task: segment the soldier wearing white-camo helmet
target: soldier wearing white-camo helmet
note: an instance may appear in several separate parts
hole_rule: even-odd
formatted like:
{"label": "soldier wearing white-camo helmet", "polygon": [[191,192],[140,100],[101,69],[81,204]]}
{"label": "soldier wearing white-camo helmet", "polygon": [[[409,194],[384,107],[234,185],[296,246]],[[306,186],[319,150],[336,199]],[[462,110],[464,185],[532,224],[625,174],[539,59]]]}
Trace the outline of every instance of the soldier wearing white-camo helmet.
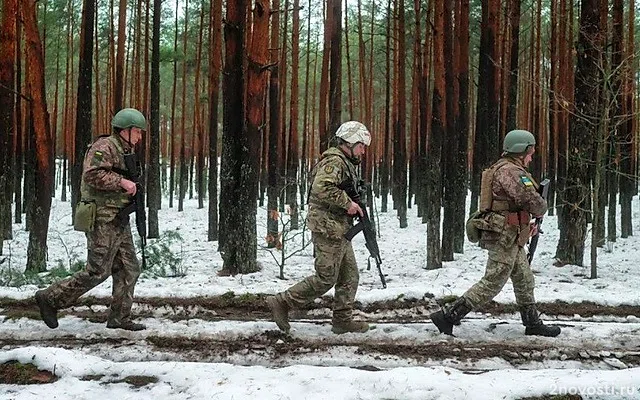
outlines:
{"label": "soldier wearing white-camo helmet", "polygon": [[289,332],[288,311],[292,308],[299,308],[319,297],[335,286],[332,326],[332,331],[337,334],[349,332],[365,332],[370,328],[366,322],[353,320],[352,315],[353,305],[359,281],[359,274],[351,242],[343,236],[353,224],[353,217],[357,214],[362,215],[362,209],[338,186],[345,181],[357,182],[359,178],[356,168],[371,142],[371,134],[364,124],[357,121],[349,121],[342,124],[335,133],[334,146],[325,151],[311,173],[311,188],[309,194],[309,207],[307,217],[307,226],[312,233],[312,239],[315,249],[315,274],[306,278],[283,292],[268,297],[266,301],[273,314],[274,320],[282,331]]}

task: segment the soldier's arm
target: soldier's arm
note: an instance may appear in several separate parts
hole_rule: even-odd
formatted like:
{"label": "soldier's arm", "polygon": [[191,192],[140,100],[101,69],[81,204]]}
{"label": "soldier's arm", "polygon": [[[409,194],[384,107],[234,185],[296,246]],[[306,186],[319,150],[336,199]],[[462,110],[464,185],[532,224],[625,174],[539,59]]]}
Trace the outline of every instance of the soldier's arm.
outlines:
{"label": "soldier's arm", "polygon": [[111,169],[117,164],[117,157],[114,149],[110,146],[106,140],[100,140],[93,145],[89,150],[85,158],[83,178],[85,183],[99,190],[114,191],[121,190],[120,184],[123,177]]}
{"label": "soldier's arm", "polygon": [[317,172],[311,188],[311,195],[317,200],[330,206],[342,208],[348,210],[351,204],[351,200],[345,192],[337,186],[341,183],[342,171],[342,167],[336,163],[332,163],[330,158],[323,162],[318,165]]}
{"label": "soldier's arm", "polygon": [[534,183],[526,172],[518,168],[511,168],[505,167],[500,169],[495,173],[499,175],[499,181],[503,189],[508,196],[513,199],[518,207],[536,216],[543,215],[547,210],[547,203],[540,195],[537,191]]}

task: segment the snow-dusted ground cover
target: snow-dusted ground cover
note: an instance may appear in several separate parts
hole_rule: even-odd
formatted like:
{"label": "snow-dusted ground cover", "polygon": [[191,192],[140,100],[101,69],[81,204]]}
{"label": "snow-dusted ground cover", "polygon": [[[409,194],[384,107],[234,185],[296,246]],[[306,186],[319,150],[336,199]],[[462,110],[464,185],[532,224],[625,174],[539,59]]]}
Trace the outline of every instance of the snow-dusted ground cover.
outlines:
{"label": "snow-dusted ground cover", "polygon": [[[302,321],[293,323],[293,338],[342,345],[319,356],[312,354],[284,359],[278,364],[260,357],[260,352],[243,358],[212,358],[210,363],[185,362],[177,355],[154,353],[141,344],[146,336],[231,340],[255,337],[276,327],[271,321],[206,321],[195,319],[173,322],[164,318],[145,318],[149,330],[139,333],[108,331],[102,325],[71,316],[60,319],[60,328],[50,331],[39,320],[0,318],[0,344],[10,339],[33,340],[120,338],[128,338],[128,346],[63,350],[57,347],[25,347],[5,346],[0,352],[0,363],[15,359],[54,371],[62,378],[53,384],[22,386],[0,385],[0,398],[113,399],[244,399],[252,397],[267,399],[511,399],[548,394],[578,393],[587,398],[640,398],[640,368],[630,368],[604,353],[626,350],[640,353],[640,319],[633,315],[626,318],[561,318],[564,334],[553,339],[524,337],[516,315],[491,318],[476,314],[455,331],[459,338],[444,338],[429,324],[381,324],[364,335],[331,335],[329,324],[315,324]],[[216,276],[223,264],[215,243],[206,241],[207,209],[197,210],[197,200],[185,201],[185,212],[169,209],[165,199],[160,216],[161,231],[176,230],[184,240],[171,248],[182,258],[186,276],[178,278],[142,277],[136,288],[136,297],[187,297],[219,295],[231,291],[235,293],[275,293],[313,272],[311,247],[288,259],[284,269],[287,280],[278,280],[278,266],[267,249],[257,251],[263,270],[254,274],[231,277]],[[409,210],[409,228],[399,230],[395,212],[380,213],[380,248],[389,288],[382,290],[375,270],[366,271],[366,251],[361,234],[353,241],[361,272],[361,283],[356,300],[366,304],[372,301],[449,295],[459,295],[482,276],[487,253],[466,242],[464,252],[438,270],[425,271],[426,231],[414,209]],[[536,276],[538,301],[594,302],[605,305],[640,305],[640,269],[636,267],[640,254],[638,236],[620,240],[599,252],[599,279],[589,280],[589,249],[585,253],[585,266],[553,267],[553,257],[559,234],[555,217],[547,217],[533,267]],[[471,366],[446,360],[438,362],[376,357],[349,348],[365,341],[412,345],[473,346],[478,343],[543,348],[593,349],[602,353],[598,363],[561,362],[562,357],[546,362],[538,358],[517,368],[501,359],[478,360]],[[49,232],[49,268],[86,258],[84,234],[72,231],[69,204],[54,199]],[[24,269],[28,232],[14,224],[14,240],[5,241],[2,268]],[[151,375],[160,380],[138,389],[124,383],[105,384],[106,378],[92,382],[79,379],[88,375],[120,376]],[[27,299],[38,289],[33,284],[17,288],[0,286],[0,297]],[[266,209],[258,208],[258,237],[266,237]],[[89,293],[97,297],[108,297],[112,291],[109,279]],[[495,300],[501,303],[514,303],[513,289],[509,284]],[[640,230],[638,204],[634,201],[634,230]],[[377,365],[382,370],[368,371],[352,368],[364,365]],[[292,249],[300,247],[299,238],[286,244]]]}

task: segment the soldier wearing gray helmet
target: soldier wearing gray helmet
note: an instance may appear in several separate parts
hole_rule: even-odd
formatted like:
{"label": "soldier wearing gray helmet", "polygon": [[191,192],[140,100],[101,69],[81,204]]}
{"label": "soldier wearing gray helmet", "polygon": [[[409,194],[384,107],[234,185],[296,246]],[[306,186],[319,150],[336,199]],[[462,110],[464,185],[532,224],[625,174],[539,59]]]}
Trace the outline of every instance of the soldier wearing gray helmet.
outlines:
{"label": "soldier wearing gray helmet", "polygon": [[117,218],[119,212],[130,204],[137,189],[136,184],[124,176],[126,169],[124,158],[126,154],[132,153],[136,144],[141,140],[147,125],[145,118],[139,110],[127,108],[118,112],[112,119],[111,124],[113,129],[111,135],[101,136],[90,146],[85,155],[81,183],[81,199],[76,209],[74,227],[86,233],[88,254],[86,267],[72,276],[35,293],[35,297],[42,319],[48,327],[53,329],[58,327],[57,310],[73,305],[79,297],[112,276],[113,280],[112,299],[106,328],[117,328],[134,331],[145,329],[144,325],[131,321],[131,310],[135,285],[140,273],[140,266],[137,259],[129,223]]}
{"label": "soldier wearing gray helmet", "polygon": [[488,250],[489,255],[484,276],[458,299],[438,312],[433,313],[430,317],[441,333],[452,335],[454,325],[458,325],[466,314],[492,299],[502,290],[508,279],[511,279],[526,335],[533,335],[554,337],[560,334],[560,327],[544,325],[540,318],[535,305],[534,288],[534,277],[528,262],[524,246],[532,235],[536,232],[537,227],[530,224],[531,216],[542,216],[547,210],[547,204],[537,191],[538,185],[526,169],[531,161],[535,150],[536,139],[530,132],[523,130],[512,130],[504,137],[502,158],[482,173],[479,216],[481,224],[480,243],[481,247]]}
{"label": "soldier wearing gray helmet", "polygon": [[292,308],[299,308],[319,297],[335,286],[332,326],[332,331],[337,334],[349,332],[365,332],[370,328],[366,322],[352,320],[352,311],[359,280],[359,274],[351,242],[343,236],[353,224],[353,217],[357,214],[362,215],[362,209],[338,185],[349,180],[355,182],[359,181],[356,168],[370,143],[371,136],[368,130],[362,123],[355,121],[347,121],[339,127],[335,135],[335,145],[324,152],[312,172],[307,219],[307,226],[312,233],[312,239],[315,249],[315,274],[306,278],[283,292],[267,298],[266,301],[279,328],[288,334],[290,327],[287,312]]}

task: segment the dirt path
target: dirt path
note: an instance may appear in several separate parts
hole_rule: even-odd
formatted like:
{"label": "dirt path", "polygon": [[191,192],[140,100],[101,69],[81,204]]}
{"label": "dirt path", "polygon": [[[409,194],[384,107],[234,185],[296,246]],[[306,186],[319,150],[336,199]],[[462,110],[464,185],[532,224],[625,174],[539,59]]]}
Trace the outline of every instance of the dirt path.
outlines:
{"label": "dirt path", "polygon": [[[635,339],[640,328],[640,320],[631,316],[640,316],[640,306],[608,307],[590,303],[551,303],[539,305],[549,319],[556,319],[568,332],[562,341],[522,337],[514,305],[490,304],[478,313],[473,313],[465,323],[467,338],[446,338],[435,333],[428,320],[428,314],[439,306],[434,299],[407,300],[401,299],[366,305],[357,304],[356,316],[377,326],[371,335],[331,335],[330,330],[330,297],[290,315],[299,330],[292,337],[271,329],[270,314],[264,303],[264,295],[226,295],[215,297],[175,298],[138,298],[134,307],[136,317],[153,320],[154,326],[141,334],[118,333],[89,323],[105,323],[109,299],[86,297],[79,306],[60,311],[60,317],[74,316],[87,326],[93,326],[92,333],[85,335],[69,334],[59,329],[54,331],[44,329],[36,307],[31,300],[0,299],[0,315],[9,328],[12,323],[15,330],[0,330],[0,346],[4,349],[28,346],[48,346],[79,349],[108,358],[131,361],[170,360],[181,361],[226,362],[243,365],[265,365],[277,367],[299,364],[314,365],[338,365],[374,370],[413,365],[448,365],[471,372],[478,372],[500,368],[528,368],[541,364],[552,368],[565,366],[614,369],[640,366],[640,341]],[[200,325],[200,332],[190,328]],[[22,330],[35,333],[21,334]],[[573,318],[577,313],[583,318]]]}

